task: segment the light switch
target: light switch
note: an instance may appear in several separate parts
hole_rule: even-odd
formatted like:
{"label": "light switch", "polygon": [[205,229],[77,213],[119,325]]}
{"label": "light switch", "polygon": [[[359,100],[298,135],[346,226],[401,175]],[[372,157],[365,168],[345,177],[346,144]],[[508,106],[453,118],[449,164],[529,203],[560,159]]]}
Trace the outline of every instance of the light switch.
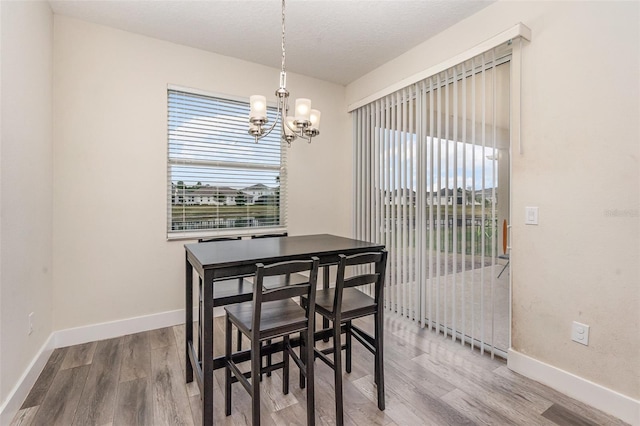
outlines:
{"label": "light switch", "polygon": [[530,225],[538,225],[538,207],[525,207],[525,224]]}

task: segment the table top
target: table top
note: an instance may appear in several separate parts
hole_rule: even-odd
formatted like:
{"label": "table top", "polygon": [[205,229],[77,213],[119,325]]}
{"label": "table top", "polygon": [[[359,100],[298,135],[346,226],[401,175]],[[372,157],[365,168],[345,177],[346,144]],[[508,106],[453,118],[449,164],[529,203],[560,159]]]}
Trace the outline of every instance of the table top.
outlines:
{"label": "table top", "polygon": [[292,260],[316,255],[322,258],[334,257],[340,254],[348,254],[370,250],[375,251],[384,249],[384,245],[327,234],[236,240],[186,244],[185,249],[192,264],[200,266],[204,269],[240,266],[249,264],[253,265],[259,262],[271,262],[276,258],[280,260]]}

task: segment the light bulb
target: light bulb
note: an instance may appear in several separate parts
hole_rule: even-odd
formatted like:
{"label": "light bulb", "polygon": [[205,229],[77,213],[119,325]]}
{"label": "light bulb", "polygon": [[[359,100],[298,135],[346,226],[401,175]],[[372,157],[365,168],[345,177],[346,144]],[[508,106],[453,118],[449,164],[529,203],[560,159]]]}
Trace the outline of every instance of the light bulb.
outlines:
{"label": "light bulb", "polygon": [[300,99],[296,99],[295,106],[295,119],[300,122],[304,122],[309,121],[310,117],[311,103],[310,99],[302,98],[298,98]]}
{"label": "light bulb", "polygon": [[310,112],[310,120],[311,124],[310,127],[314,129],[319,130],[320,120],[321,116],[321,112],[318,110],[312,109]]}
{"label": "light bulb", "polygon": [[254,95],[250,97],[250,120],[266,120],[266,97],[259,95]]}

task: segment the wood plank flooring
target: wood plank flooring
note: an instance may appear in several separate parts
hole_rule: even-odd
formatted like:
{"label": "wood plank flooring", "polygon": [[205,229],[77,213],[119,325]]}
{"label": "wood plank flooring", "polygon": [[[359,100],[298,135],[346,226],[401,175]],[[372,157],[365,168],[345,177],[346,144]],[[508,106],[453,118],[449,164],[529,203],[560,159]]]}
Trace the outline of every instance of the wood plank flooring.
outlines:
{"label": "wood plank flooring", "polygon": [[[377,410],[375,387],[373,381],[373,356],[354,341],[353,372],[344,376],[345,425],[469,425],[479,424],[502,425],[625,425],[621,421],[508,370],[504,361],[495,359],[419,327],[407,320],[389,316],[385,322],[385,359],[386,411]],[[186,384],[184,377],[184,326],[176,326],[55,350],[11,425],[154,425],[199,425],[201,421],[199,390],[195,383]],[[262,422],[266,425],[301,425],[306,423],[305,391],[298,388],[298,370],[291,368],[290,395],[281,394],[282,376],[279,371],[262,381]],[[233,386],[232,416],[224,416],[223,369],[215,372],[215,422],[224,425],[250,425],[250,397],[238,383]],[[321,362],[316,362],[316,420],[319,425],[335,425],[332,371]],[[223,347],[223,317],[215,318],[216,335],[215,354],[221,354]],[[357,325],[370,330],[373,323],[361,319]]]}

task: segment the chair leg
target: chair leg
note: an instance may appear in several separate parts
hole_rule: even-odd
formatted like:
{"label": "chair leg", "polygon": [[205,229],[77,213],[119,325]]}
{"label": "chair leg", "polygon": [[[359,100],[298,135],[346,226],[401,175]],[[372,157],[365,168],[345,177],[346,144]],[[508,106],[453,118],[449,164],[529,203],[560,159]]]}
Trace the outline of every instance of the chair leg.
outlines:
{"label": "chair leg", "polygon": [[[269,368],[272,364],[272,355],[270,354],[265,357],[266,359],[266,364]],[[260,381],[262,381],[263,377],[262,366],[262,359],[261,357]],[[269,339],[267,340],[266,341],[266,345],[271,345],[273,340]],[[268,376],[266,377],[271,377],[271,371],[268,371],[266,375]]]}
{"label": "chair leg", "polygon": [[[314,368],[314,336],[313,329],[309,329],[307,336],[307,344],[305,347],[305,356],[306,360],[305,362],[307,382],[307,424],[310,426],[315,426],[315,401]],[[301,371],[301,376],[303,375]]]}
{"label": "chair leg", "polygon": [[[237,333],[237,350],[238,352],[242,350],[242,334],[240,330],[238,328]],[[243,278],[239,278],[240,291],[241,290],[242,291],[244,284],[244,280]]]}
{"label": "chair leg", "polygon": [[255,426],[260,426],[260,379],[261,357],[260,353],[261,343],[258,339],[258,336],[254,334],[251,341],[251,387],[252,409],[252,424]]}
{"label": "chair leg", "polygon": [[341,329],[340,322],[334,321],[333,331],[334,365],[335,398],[336,416],[336,426],[344,426],[343,411],[343,396],[342,377],[341,342]]}
{"label": "chair leg", "polygon": [[226,416],[231,415],[231,369],[229,365],[231,361],[231,337],[232,325],[227,313],[225,320],[225,386],[225,412]]}
{"label": "chair leg", "polygon": [[[263,379],[263,361],[261,356],[260,358],[260,381],[264,380]],[[262,343],[261,341],[260,346],[262,349]]]}
{"label": "chair leg", "polygon": [[375,329],[375,376],[377,379],[377,393],[378,407],[381,411],[385,410],[385,401],[384,378],[383,335],[383,316],[379,309],[378,313],[374,315]]}
{"label": "chair leg", "polygon": [[[308,364],[307,363],[306,358],[307,360],[307,356],[306,341],[307,337],[304,332],[300,332],[300,358],[304,365]],[[305,382],[305,375],[301,372],[299,376],[299,383],[300,389],[304,389],[306,385]]]}
{"label": "chair leg", "polygon": [[351,373],[352,369],[352,322],[348,321],[346,324],[346,333],[345,337],[346,341],[346,364],[345,368],[347,373]]}
{"label": "chair leg", "polygon": [[283,341],[284,346],[283,353],[283,394],[287,395],[289,392],[289,365],[290,363],[289,350],[288,348],[290,344],[289,340],[289,336],[284,336]]}
{"label": "chair leg", "polygon": [[[269,354],[267,356],[267,366],[270,367],[272,366],[272,356],[273,355]],[[270,339],[266,341],[267,346],[272,344],[272,340]],[[267,373],[267,377],[271,377],[272,373],[270,370]]]}

